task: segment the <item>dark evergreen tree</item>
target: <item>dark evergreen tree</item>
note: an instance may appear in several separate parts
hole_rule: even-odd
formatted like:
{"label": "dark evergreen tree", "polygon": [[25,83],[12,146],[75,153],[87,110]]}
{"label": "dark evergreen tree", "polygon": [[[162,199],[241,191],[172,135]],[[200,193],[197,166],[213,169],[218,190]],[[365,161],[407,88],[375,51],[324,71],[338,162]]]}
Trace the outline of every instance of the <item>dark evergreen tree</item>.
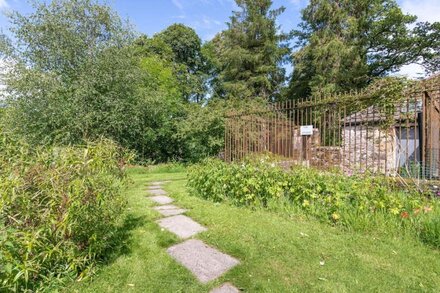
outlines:
{"label": "dark evergreen tree", "polygon": [[290,35],[279,32],[280,28],[276,23],[277,17],[284,11],[283,7],[271,10],[272,0],[235,0],[240,10],[233,13],[228,24],[228,29],[219,34],[212,42],[209,49],[213,52],[211,60],[218,70],[213,80],[215,85],[214,90],[214,95],[224,97],[250,98],[259,97],[266,99],[274,99],[280,92],[281,88],[285,81],[285,70],[281,64],[286,61],[289,51],[287,44]]}

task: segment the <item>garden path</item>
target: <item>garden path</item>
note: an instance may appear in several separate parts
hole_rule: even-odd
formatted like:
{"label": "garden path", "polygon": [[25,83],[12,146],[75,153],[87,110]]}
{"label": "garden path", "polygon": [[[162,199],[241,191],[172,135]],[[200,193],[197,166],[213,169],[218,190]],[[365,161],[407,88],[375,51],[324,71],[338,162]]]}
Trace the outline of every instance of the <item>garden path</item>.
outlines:
{"label": "garden path", "polygon": [[[157,211],[165,217],[157,221],[158,225],[164,229],[176,235],[184,241],[167,249],[168,254],[178,262],[194,274],[195,277],[202,283],[207,283],[218,278],[233,267],[239,264],[238,260],[206,244],[203,241],[193,238],[196,234],[209,230],[184,214],[187,210],[171,204],[174,200],[168,196],[166,191],[161,187],[168,181],[151,182],[148,187],[149,199],[157,204],[153,209]],[[211,293],[237,293],[240,291],[230,283],[225,283],[220,286],[212,290]]]}

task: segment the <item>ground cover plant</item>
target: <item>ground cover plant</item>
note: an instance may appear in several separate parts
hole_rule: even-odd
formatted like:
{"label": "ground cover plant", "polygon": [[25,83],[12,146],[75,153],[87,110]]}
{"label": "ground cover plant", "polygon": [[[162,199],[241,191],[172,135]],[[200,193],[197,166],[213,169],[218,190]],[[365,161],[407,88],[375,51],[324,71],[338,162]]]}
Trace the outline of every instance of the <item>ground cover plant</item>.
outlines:
{"label": "ground cover plant", "polygon": [[241,162],[229,164],[213,159],[208,159],[201,163],[190,168],[188,184],[198,196],[218,202],[227,201],[239,206],[262,207],[277,210],[285,210],[291,212],[300,212],[331,224],[357,230],[368,231],[376,230],[388,233],[397,233],[408,232],[420,236],[421,240],[435,246],[440,236],[438,232],[439,204],[438,200],[429,198],[414,191],[401,189],[384,177],[360,175],[347,176],[336,170],[332,172],[326,172],[310,168],[295,167],[287,171],[278,166],[276,160],[269,155],[251,157]]}
{"label": "ground cover plant", "polygon": [[46,290],[58,281],[62,282],[65,277],[88,276],[95,262],[106,253],[115,243],[115,238],[120,222],[120,216],[124,208],[126,200],[122,194],[123,185],[126,180],[124,173],[124,157],[114,143],[107,141],[101,141],[83,146],[56,148],[31,148],[24,142],[14,139],[10,134],[0,133],[0,292],[15,291],[20,292]]}
{"label": "ground cover plant", "polygon": [[[399,237],[339,229],[303,215],[264,209],[254,209],[222,203],[218,203],[196,196],[187,188],[186,171],[176,172],[180,168],[160,167],[154,168],[135,167],[128,170],[132,183],[126,193],[128,202],[125,217],[129,220],[125,230],[127,234],[124,250],[99,269],[92,279],[72,283],[64,292],[209,292],[212,288],[229,281],[245,292],[396,292],[408,291],[435,292],[440,285],[440,275],[439,252],[410,237]],[[217,280],[204,285],[200,284],[192,274],[168,255],[166,249],[173,245],[182,242],[175,235],[161,229],[155,221],[163,217],[152,209],[154,203],[146,198],[146,186],[157,180],[170,180],[163,187],[177,206],[188,209],[187,215],[209,229],[195,237],[240,260],[239,265]]]}

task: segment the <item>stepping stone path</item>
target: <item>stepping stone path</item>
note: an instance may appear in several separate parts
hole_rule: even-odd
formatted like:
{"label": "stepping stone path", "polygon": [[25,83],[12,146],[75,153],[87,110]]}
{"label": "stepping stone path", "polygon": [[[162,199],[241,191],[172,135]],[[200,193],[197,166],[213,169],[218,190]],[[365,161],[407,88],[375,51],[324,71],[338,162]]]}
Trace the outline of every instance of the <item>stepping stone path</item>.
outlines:
{"label": "stepping stone path", "polygon": [[187,268],[195,275],[200,282],[205,283],[214,280],[239,263],[239,261],[234,258],[219,251],[207,245],[202,241],[194,239],[191,239],[171,247],[167,251],[170,255]]}
{"label": "stepping stone path", "polygon": [[161,195],[157,196],[155,196],[149,197],[149,199],[159,204],[165,205],[166,204],[172,203],[174,200],[171,198],[167,196]]}
{"label": "stepping stone path", "polygon": [[152,189],[154,190],[149,190],[149,193],[153,195],[166,195],[167,193],[162,189]]}
{"label": "stepping stone path", "polygon": [[[240,263],[238,260],[211,247],[200,240],[194,239],[189,239],[181,243],[173,246],[167,249],[168,254],[194,274],[197,279],[202,283],[207,283],[218,278],[232,268]],[[174,200],[166,195],[166,191],[162,189],[162,185],[171,181],[158,181],[156,182],[151,182],[147,192],[155,196],[149,196],[149,199],[160,205],[152,208],[166,217],[157,221],[160,227],[165,229],[183,239],[191,238],[201,232],[207,231],[207,229],[187,216],[183,215],[187,210],[174,205],[170,205]],[[229,283],[226,283],[210,291],[210,293],[236,293],[241,291]]]}
{"label": "stepping stone path", "polygon": [[225,283],[219,287],[215,288],[209,292],[212,293],[238,293],[241,291],[235,287],[231,284],[229,283]]}
{"label": "stepping stone path", "polygon": [[207,229],[188,217],[183,215],[178,215],[166,218],[156,221],[160,226],[175,234],[179,237],[183,239],[189,238],[199,233],[207,230]]}
{"label": "stepping stone path", "polygon": [[154,207],[154,210],[158,211],[160,213],[164,216],[172,216],[182,214],[186,212],[188,210],[180,208],[174,205],[163,205],[165,206],[160,206]]}

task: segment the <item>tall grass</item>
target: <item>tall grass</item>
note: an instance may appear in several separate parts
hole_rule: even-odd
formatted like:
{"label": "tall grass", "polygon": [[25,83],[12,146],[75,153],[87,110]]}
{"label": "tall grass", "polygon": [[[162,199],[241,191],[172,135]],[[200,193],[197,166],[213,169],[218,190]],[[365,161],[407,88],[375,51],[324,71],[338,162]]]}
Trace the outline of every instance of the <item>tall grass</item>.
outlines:
{"label": "tall grass", "polygon": [[0,291],[38,291],[57,280],[61,280],[65,277],[87,276],[94,264],[112,245],[112,238],[119,224],[125,201],[122,191],[125,180],[124,166],[126,157],[116,145],[109,141],[101,141],[81,147],[47,148],[33,148],[9,135],[0,132]]}

